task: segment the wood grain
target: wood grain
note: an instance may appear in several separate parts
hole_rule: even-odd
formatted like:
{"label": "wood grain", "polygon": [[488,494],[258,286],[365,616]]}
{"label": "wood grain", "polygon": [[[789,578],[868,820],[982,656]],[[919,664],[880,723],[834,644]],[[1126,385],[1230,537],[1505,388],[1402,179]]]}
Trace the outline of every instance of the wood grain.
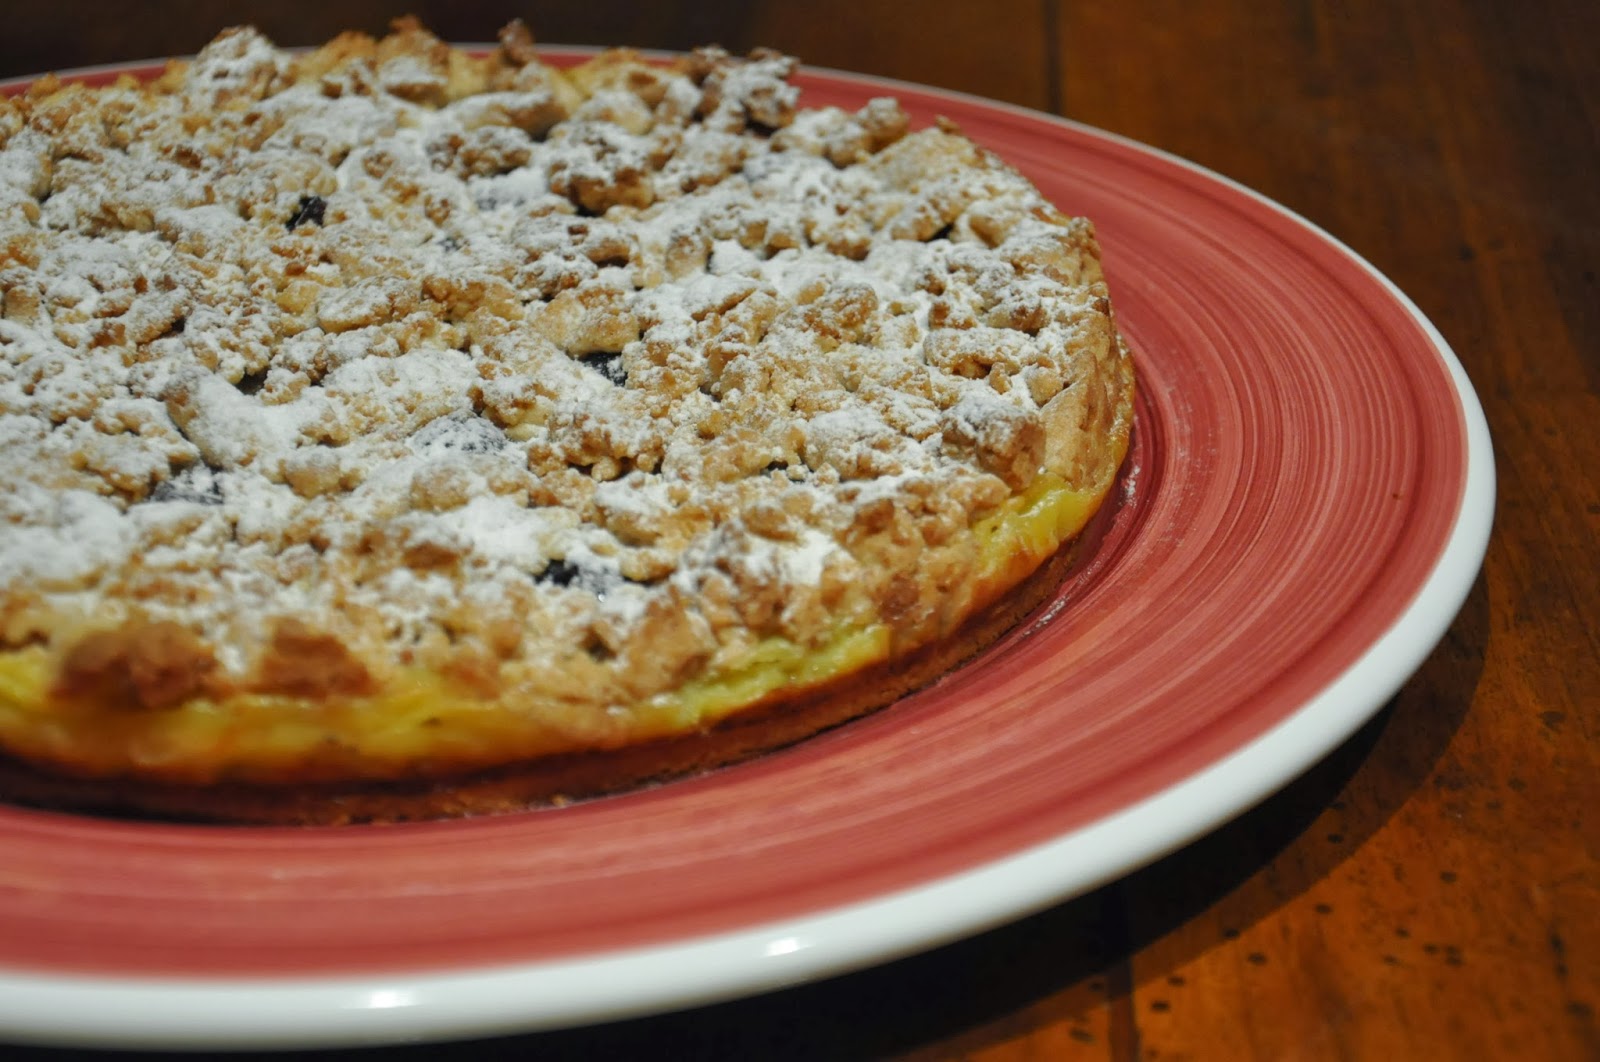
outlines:
{"label": "wood grain", "polygon": [[[1262,806],[1189,848],[1088,896],[960,944],[837,980],[684,1014],[541,1036],[379,1052],[381,1058],[888,1058],[1009,1062],[1037,1059],[1590,1059],[1600,1057],[1600,871],[1600,782],[1600,580],[1595,546],[1600,525],[1600,299],[1595,272],[1600,256],[1600,5],[1573,0],[1514,6],[1474,0],[1411,3],[1051,3],[681,3],[640,6],[604,0],[528,14],[541,39],[676,48],[715,39],[734,49],[769,43],[817,64],[915,80],[1063,113],[1193,159],[1282,201],[1366,256],[1413,298],[1452,344],[1484,400],[1500,463],[1498,521],[1483,573],[1444,643],[1384,712],[1328,759]],[[391,4],[185,3],[109,8],[65,0],[10,12],[0,42],[0,74],[194,50],[221,24],[254,19],[283,43],[312,43],[346,24],[380,29]],[[449,38],[486,39],[513,6],[464,1],[410,5]],[[30,1050],[10,1057],[89,1058],[88,1052]]]}

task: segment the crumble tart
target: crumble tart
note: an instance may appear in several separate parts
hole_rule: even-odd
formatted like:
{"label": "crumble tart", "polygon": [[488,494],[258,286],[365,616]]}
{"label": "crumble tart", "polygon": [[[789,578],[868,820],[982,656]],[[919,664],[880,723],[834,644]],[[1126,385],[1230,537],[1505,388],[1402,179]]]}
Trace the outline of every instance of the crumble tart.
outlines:
{"label": "crumble tart", "polygon": [[473,813],[590,795],[755,754],[882,705],[972,654],[1052,589],[1124,457],[1132,413],[1133,367],[1114,326],[1091,224],[1059,214],[1024,178],[947,126],[913,131],[897,103],[798,111],[790,57],[705,48],[666,66],[613,50],[567,70],[542,63],[519,23],[484,57],[452,49],[405,19],[382,41],[349,33],[308,54],[283,53],[252,29],[232,29],[155,80],[91,88],[46,78],[0,106],[0,467],[10,487],[0,503],[0,793],[31,802],[238,821],[344,822]]}

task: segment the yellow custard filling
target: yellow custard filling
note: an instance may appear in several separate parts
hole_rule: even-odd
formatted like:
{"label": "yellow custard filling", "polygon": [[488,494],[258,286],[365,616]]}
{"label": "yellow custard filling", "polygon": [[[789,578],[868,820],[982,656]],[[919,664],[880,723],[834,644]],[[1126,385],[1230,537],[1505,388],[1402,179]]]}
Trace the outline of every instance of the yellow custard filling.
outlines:
{"label": "yellow custard filling", "polygon": [[[313,701],[278,694],[240,693],[219,699],[196,698],[163,710],[65,704],[49,692],[56,666],[49,651],[37,646],[0,655],[0,742],[14,754],[88,773],[120,773],[133,763],[143,775],[198,782],[226,776],[270,782],[274,777],[383,778],[465,763],[479,765],[619,745],[700,730],[778,694],[792,694],[881,663],[895,651],[893,631],[881,622],[842,626],[819,646],[809,648],[780,637],[767,637],[734,660],[635,705],[609,710],[603,724],[562,725],[562,706],[540,702],[534,709],[510,697],[488,700],[462,695],[458,682],[418,667],[402,669],[375,693]],[[983,603],[997,596],[1083,530],[1108,489],[1073,490],[1049,473],[972,529],[977,549],[972,598]]]}

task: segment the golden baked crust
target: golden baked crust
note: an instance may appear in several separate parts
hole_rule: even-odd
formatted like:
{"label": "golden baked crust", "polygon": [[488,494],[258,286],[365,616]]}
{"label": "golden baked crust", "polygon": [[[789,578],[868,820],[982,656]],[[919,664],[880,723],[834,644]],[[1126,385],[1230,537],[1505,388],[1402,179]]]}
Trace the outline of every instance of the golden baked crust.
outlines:
{"label": "golden baked crust", "polygon": [[488,57],[466,56],[405,19],[382,42],[348,34],[302,57],[281,53],[251,29],[231,30],[154,82],[91,89],[45,79],[0,107],[0,468],[13,488],[0,502],[0,745],[12,762],[0,779],[61,777],[102,792],[317,792],[422,785],[682,739],[752,710],[771,720],[815,690],[970,643],[956,633],[1071,540],[1109,488],[1128,441],[1133,372],[1113,324],[1090,224],[1061,216],[1019,175],[948,127],[911,132],[897,103],[797,112],[788,57],[703,50],[667,67],[614,51],[565,72],[542,64],[515,23]]}

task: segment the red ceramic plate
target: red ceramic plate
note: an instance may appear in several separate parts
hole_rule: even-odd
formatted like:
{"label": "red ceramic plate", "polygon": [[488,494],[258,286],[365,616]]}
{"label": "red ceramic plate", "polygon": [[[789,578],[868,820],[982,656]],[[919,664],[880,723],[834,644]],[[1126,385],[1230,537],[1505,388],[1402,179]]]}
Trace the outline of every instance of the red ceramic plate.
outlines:
{"label": "red ceramic plate", "polygon": [[1492,506],[1492,458],[1480,407],[1443,339],[1390,283],[1327,235],[1251,192],[1167,155],[1052,117],[909,85],[814,71],[801,76],[807,104],[857,106],[872,95],[897,94],[920,123],[944,114],[1030,176],[1059,207],[1096,220],[1119,319],[1137,356],[1140,391],[1134,446],[1121,484],[1075,577],[1036,616],[974,663],[882,713],[755,763],[636,794],[551,811],[429,825],[308,830],[143,825],[0,807],[0,1036],[59,1042],[240,1045],[372,1042],[556,1026],[677,1007],[826,975],[945,941],[1076,894],[1169,851],[1268,794],[1343,740],[1399,687],[1443,634],[1481,565]]}

